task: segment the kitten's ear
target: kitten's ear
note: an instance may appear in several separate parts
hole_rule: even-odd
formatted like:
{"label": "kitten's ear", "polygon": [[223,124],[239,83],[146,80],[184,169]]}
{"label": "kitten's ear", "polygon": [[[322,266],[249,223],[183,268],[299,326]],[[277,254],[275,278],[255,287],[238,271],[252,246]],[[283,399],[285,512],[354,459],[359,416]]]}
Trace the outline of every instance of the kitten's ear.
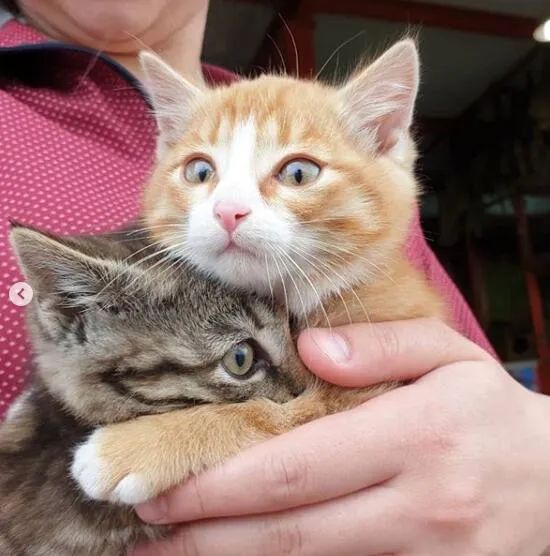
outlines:
{"label": "kitten's ear", "polygon": [[52,310],[55,306],[66,315],[72,310],[82,310],[105,286],[109,276],[114,276],[113,262],[87,254],[78,248],[77,240],[58,237],[16,224],[13,226],[10,235],[10,240],[22,270],[38,301],[49,300],[49,306]]}
{"label": "kitten's ear", "polygon": [[162,155],[169,147],[175,144],[185,131],[188,122],[193,110],[194,102],[203,93],[200,89],[185,79],[156,55],[146,51],[142,51],[139,56],[140,64],[145,76],[145,85],[153,106],[159,132],[158,154]]}
{"label": "kitten's ear", "polygon": [[419,60],[415,42],[410,38],[397,43],[365,69],[353,77],[339,92],[342,106],[342,117],[352,137],[356,138],[367,148],[374,148],[379,152],[388,152],[399,143],[402,138],[407,137],[412,120],[419,82]]}

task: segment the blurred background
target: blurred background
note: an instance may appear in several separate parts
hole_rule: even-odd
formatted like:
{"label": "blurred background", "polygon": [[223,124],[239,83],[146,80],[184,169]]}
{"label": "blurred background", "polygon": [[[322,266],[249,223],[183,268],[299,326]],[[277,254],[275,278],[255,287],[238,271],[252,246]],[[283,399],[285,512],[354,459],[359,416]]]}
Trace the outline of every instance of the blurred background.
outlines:
{"label": "blurred background", "polygon": [[415,130],[421,151],[417,172],[425,189],[422,205],[423,228],[432,247],[469,302],[498,353],[510,371],[526,384],[550,394],[550,41],[550,5],[550,0],[270,0],[212,0],[205,49],[205,61],[248,75],[285,66],[287,72],[334,81],[343,79],[360,60],[375,56],[405,34],[417,35],[423,67]]}

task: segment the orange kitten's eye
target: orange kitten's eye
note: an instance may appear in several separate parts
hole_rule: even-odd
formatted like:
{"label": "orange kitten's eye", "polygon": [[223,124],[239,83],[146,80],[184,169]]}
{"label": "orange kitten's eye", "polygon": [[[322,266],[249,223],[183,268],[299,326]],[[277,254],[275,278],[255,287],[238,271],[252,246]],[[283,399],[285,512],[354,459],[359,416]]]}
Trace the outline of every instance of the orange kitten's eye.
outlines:
{"label": "orange kitten's eye", "polygon": [[319,176],[321,169],[319,165],[307,159],[295,159],[285,164],[280,171],[277,177],[284,185],[299,186],[306,185],[314,181]]}
{"label": "orange kitten's eye", "polygon": [[184,176],[187,181],[195,184],[204,183],[210,180],[214,173],[214,167],[210,162],[202,158],[196,158],[187,163],[184,168]]}

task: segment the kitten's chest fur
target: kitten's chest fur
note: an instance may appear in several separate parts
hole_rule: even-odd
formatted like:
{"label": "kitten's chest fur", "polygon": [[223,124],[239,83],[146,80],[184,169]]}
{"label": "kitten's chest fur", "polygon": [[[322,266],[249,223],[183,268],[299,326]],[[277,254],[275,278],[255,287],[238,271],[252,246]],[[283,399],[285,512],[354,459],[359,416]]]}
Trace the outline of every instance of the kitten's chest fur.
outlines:
{"label": "kitten's chest fur", "polygon": [[60,405],[37,381],[17,404],[0,430],[0,554],[14,556],[74,556],[116,556],[125,554],[127,547],[135,543],[160,536],[160,530],[144,526],[131,509],[88,500],[81,494],[69,473],[74,447],[85,438],[89,430],[63,411]]}
{"label": "kitten's chest fur", "polygon": [[[354,323],[376,322],[402,320],[414,318],[437,318],[445,321],[449,320],[442,298],[424,275],[419,271],[403,256],[394,260],[393,264],[386,266],[375,279],[343,290],[338,294],[332,294],[323,304],[323,308],[318,305],[316,309],[308,314],[308,326],[327,326],[327,317],[332,327]],[[299,305],[293,308],[299,311]]]}

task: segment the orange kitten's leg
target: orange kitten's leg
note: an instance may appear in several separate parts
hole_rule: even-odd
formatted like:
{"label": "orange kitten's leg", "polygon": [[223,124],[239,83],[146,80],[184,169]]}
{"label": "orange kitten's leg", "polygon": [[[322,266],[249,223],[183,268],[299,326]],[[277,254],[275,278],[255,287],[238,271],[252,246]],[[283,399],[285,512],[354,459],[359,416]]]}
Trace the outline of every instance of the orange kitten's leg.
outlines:
{"label": "orange kitten's leg", "polygon": [[250,445],[292,428],[292,421],[286,418],[284,406],[265,400],[256,400],[238,404],[211,405],[156,415],[140,417],[131,421],[99,428],[77,449],[72,469],[73,476],[90,497],[122,503],[134,504],[150,498],[184,480],[190,475],[220,463]]}
{"label": "orange kitten's leg", "polygon": [[71,473],[86,493],[94,499],[130,504],[142,502],[181,482],[191,475],[216,465],[255,443],[285,432],[299,425],[331,413],[353,407],[389,387],[380,387],[365,391],[336,389],[325,384],[290,402],[280,405],[267,400],[253,400],[239,404],[211,405],[137,418],[131,421],[99,428],[76,451]]}

